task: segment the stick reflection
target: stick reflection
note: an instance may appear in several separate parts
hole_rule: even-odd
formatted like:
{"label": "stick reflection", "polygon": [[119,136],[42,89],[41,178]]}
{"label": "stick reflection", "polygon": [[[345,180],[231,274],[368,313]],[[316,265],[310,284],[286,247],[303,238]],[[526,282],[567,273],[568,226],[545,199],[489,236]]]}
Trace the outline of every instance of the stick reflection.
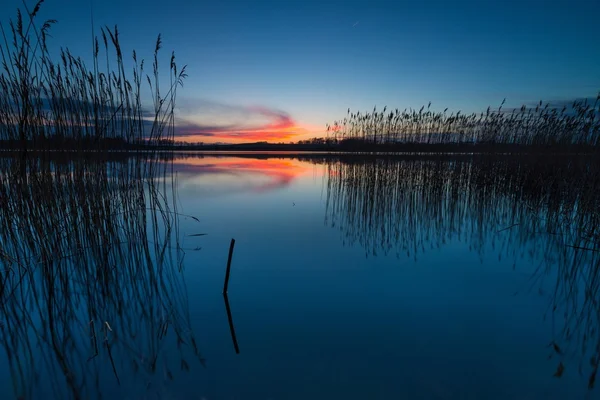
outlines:
{"label": "stick reflection", "polygon": [[240,352],[238,344],[234,325],[231,311],[230,307],[227,293],[223,293],[224,301],[226,309],[228,320],[231,335],[234,347],[236,354],[239,354]]}

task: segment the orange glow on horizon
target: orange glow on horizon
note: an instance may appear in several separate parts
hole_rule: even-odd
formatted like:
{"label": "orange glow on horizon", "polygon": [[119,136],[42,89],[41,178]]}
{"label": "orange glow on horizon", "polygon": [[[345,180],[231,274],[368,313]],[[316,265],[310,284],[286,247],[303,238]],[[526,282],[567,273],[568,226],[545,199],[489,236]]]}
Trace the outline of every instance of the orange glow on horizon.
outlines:
{"label": "orange glow on horizon", "polygon": [[195,143],[201,142],[206,143],[216,143],[220,142],[236,144],[243,143],[266,142],[272,143],[291,142],[296,142],[300,140],[305,140],[314,137],[323,136],[327,133],[324,128],[315,126],[290,124],[285,126],[276,123],[272,123],[255,129],[241,129],[233,131],[217,131],[209,135],[201,133],[195,135],[192,131],[184,136],[176,136],[174,140],[179,141]]}

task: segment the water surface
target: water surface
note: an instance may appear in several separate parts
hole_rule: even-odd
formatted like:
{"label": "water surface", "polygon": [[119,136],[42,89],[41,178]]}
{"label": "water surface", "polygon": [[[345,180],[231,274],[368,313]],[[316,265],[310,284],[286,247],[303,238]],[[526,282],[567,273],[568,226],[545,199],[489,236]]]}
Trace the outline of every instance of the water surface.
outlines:
{"label": "water surface", "polygon": [[[25,397],[68,395],[90,397],[234,399],[377,398],[467,399],[492,398],[503,399],[592,398],[596,389],[587,389],[598,367],[598,283],[596,163],[588,161],[509,158],[372,157],[289,155],[223,155],[190,155],[156,163],[161,173],[153,177],[154,185],[126,186],[128,179],[114,172],[124,170],[122,162],[107,175],[107,182],[117,182],[118,194],[99,196],[115,203],[106,210],[121,209],[133,193],[143,192],[148,210],[164,201],[169,213],[148,211],[142,225],[120,218],[106,234],[124,236],[108,250],[64,262],[63,267],[102,265],[101,259],[114,264],[114,278],[96,278],[93,282],[104,282],[105,292],[65,297],[73,316],[61,325],[75,327],[37,345],[35,338],[52,328],[40,304],[49,303],[48,290],[42,300],[25,302],[40,313],[21,329],[30,332],[28,342],[14,347],[6,330],[2,330],[5,355],[13,360],[0,369],[5,397],[14,397],[30,381]],[[222,291],[230,239],[236,238],[228,298],[239,354],[235,350]],[[27,373],[15,372],[15,360],[32,354]],[[95,359],[91,328],[83,322],[95,319],[99,348]],[[137,247],[127,244],[146,236],[161,246]],[[116,296],[111,290],[145,284],[128,295]],[[56,287],[54,291],[81,291],[81,283]],[[131,267],[128,274],[118,275],[119,265],[148,265]],[[4,309],[5,318],[16,318],[20,312]],[[78,207],[86,197],[69,195]],[[83,369],[75,371],[70,361],[75,359]],[[73,189],[87,181],[83,178],[73,181]],[[140,336],[125,342],[132,329]],[[91,354],[72,355],[71,347]],[[105,302],[118,297],[114,309]],[[114,213],[106,211],[104,218],[115,220]],[[107,321],[113,330],[98,330]],[[166,230],[162,218],[173,222]],[[107,336],[112,350],[102,344]],[[52,300],[58,310],[62,301]]]}

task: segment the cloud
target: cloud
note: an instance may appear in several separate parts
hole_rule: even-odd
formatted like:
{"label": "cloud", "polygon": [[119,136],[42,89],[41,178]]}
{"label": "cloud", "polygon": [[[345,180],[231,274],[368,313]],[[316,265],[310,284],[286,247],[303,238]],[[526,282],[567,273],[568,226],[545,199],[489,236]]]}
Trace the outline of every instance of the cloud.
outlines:
{"label": "cloud", "polygon": [[[592,106],[596,103],[596,97],[580,97],[578,98],[566,99],[550,101],[542,101],[542,106],[545,106],[547,102],[550,108],[554,108],[561,109],[565,107],[569,109],[573,107],[574,102],[578,102],[585,103]],[[539,101],[537,102],[530,102],[526,104],[529,107],[535,107],[539,105]]]}
{"label": "cloud", "polygon": [[262,106],[244,106],[230,105],[204,100],[184,100],[178,105],[175,137],[181,140],[194,141],[201,141],[205,138],[217,139],[221,141],[241,142],[264,141],[288,141],[297,136],[309,133],[307,129],[300,126],[287,112],[273,108]]}
{"label": "cloud", "polygon": [[[175,136],[176,140],[196,142],[251,142],[262,141],[277,142],[298,140],[298,136],[323,132],[321,128],[308,128],[300,125],[286,112],[278,109],[261,106],[242,106],[225,104],[206,100],[196,100],[182,98],[177,100],[175,115]],[[104,105],[103,110],[104,121],[100,121],[101,125],[106,122],[111,121],[110,127],[114,125],[118,128],[121,122],[119,108]],[[145,107],[141,110],[142,124],[145,136],[149,137],[154,121],[154,113],[152,109]],[[93,104],[89,101],[78,99],[69,99],[74,109],[93,109]],[[42,98],[41,110],[48,113],[48,117],[53,118],[49,99]],[[63,123],[67,124],[83,126],[80,121],[73,119]],[[89,133],[93,135],[93,126],[88,123]],[[6,132],[6,126],[1,130]]]}

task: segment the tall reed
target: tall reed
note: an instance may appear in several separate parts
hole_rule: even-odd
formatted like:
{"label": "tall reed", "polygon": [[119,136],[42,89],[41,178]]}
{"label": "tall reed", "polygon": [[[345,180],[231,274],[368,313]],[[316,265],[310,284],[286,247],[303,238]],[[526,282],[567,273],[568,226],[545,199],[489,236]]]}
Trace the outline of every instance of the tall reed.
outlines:
{"label": "tall reed", "polygon": [[457,112],[447,113],[447,108],[442,112],[431,111],[431,103],[417,110],[409,109],[388,111],[386,106],[379,112],[376,107],[370,112],[353,112],[349,109],[345,118],[327,126],[328,137],[339,142],[375,144],[383,145],[400,144],[437,145],[500,145],[533,147],[562,146],[588,146],[597,148],[600,144],[600,92],[595,101],[581,100],[574,101],[570,107],[564,106],[559,110],[546,103],[541,102],[535,107],[523,107],[507,111],[503,110],[504,100],[497,110],[492,110],[489,106],[485,112],[468,114]]}
{"label": "tall reed", "polygon": [[[174,129],[174,111],[177,89],[186,76],[185,67],[178,69],[173,52],[170,59],[168,84],[164,94],[161,90],[159,75],[159,52],[162,44],[160,34],[155,44],[151,76],[145,73],[144,59],[139,60],[136,51],[131,52],[134,65],[131,71],[126,71],[123,50],[120,45],[118,28],[102,27],[100,37],[94,37],[92,66],[87,66],[81,58],[64,49],[55,57],[48,49],[49,32],[56,20],[48,20],[38,24],[37,15],[44,0],[40,0],[31,11],[26,7],[24,14],[19,9],[15,20],[10,20],[8,27],[0,22],[0,58],[2,65],[0,76],[0,140],[6,148],[18,148],[25,153],[29,149],[75,149],[122,148],[132,144],[154,143],[172,138]],[[152,94],[152,108],[146,107],[141,94],[144,77]]]}

